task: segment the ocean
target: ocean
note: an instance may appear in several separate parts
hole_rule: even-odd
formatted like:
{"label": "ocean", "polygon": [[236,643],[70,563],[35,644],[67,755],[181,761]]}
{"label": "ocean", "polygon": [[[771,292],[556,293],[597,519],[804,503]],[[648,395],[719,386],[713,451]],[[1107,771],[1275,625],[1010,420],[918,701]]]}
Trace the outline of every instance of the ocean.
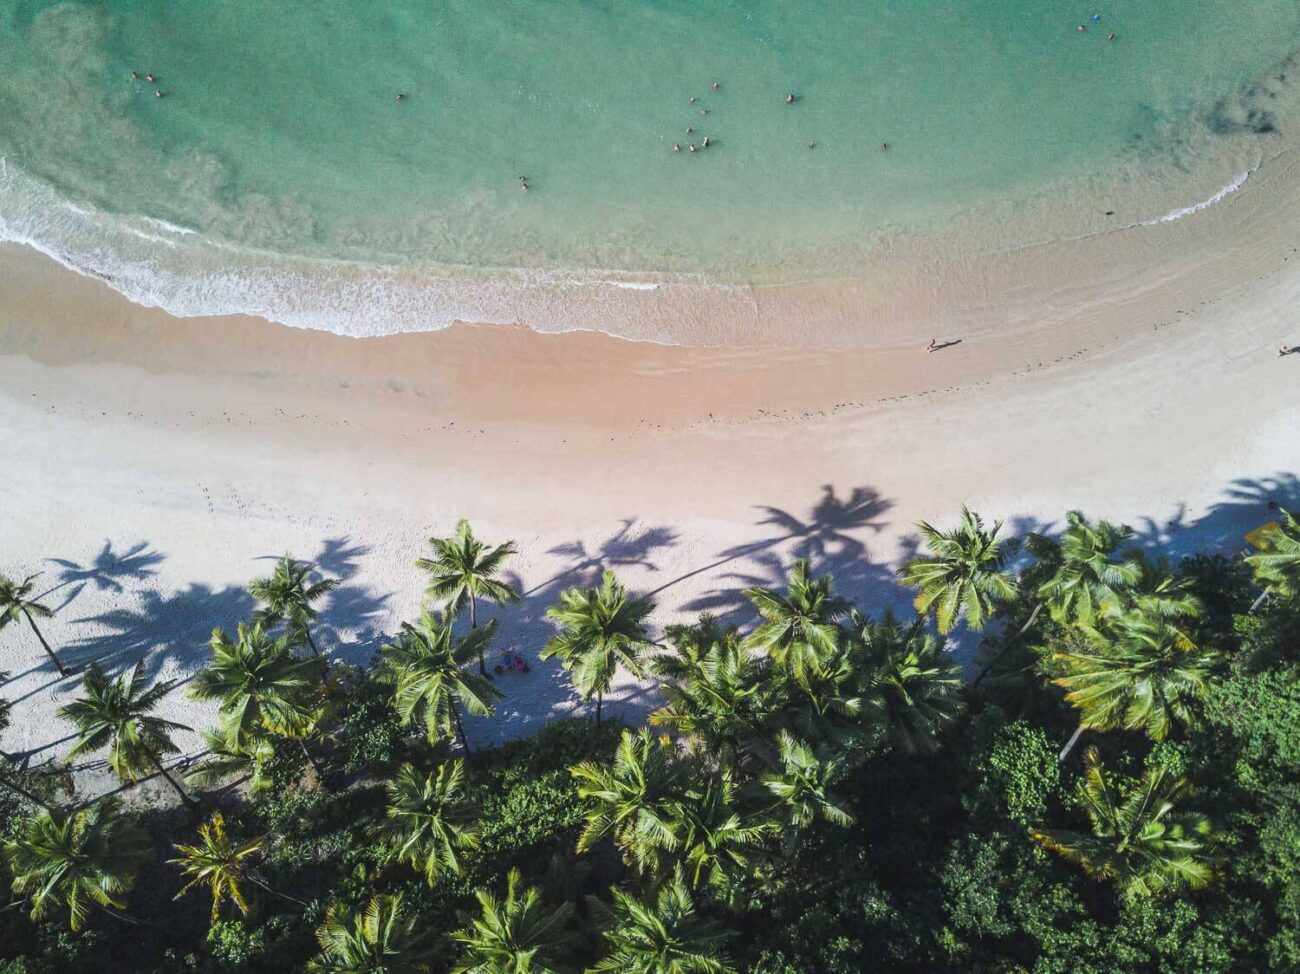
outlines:
{"label": "ocean", "polygon": [[1293,0],[1050,0],[394,0],[365,4],[349,0],[4,0],[0,23],[0,238],[29,243],[145,302],[185,315],[245,312],[356,335],[442,327],[454,320],[524,322],[550,331],[583,326],[630,334],[592,310],[606,291],[729,290],[856,274],[902,239],[955,238],[1006,247],[1106,227],[1109,218],[1138,223],[1181,217],[1239,187],[1259,161],[1295,139],[1300,8]]}

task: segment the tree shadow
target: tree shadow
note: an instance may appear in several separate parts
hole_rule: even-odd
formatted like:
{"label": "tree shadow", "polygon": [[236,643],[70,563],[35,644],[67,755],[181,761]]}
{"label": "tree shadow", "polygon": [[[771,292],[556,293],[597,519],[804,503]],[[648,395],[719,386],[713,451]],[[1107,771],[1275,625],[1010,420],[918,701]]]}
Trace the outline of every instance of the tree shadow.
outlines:
{"label": "tree shadow", "polygon": [[144,660],[146,672],[152,680],[165,670],[172,676],[190,677],[202,667],[208,658],[204,648],[214,627],[232,629],[251,615],[255,602],[243,588],[231,586],[216,590],[206,585],[194,583],[168,596],[154,590],[142,593],[139,608],[117,608],[98,615],[78,619],[73,622],[94,626],[100,633],[65,644],[61,652],[66,664],[81,668],[97,661],[110,675]]}
{"label": "tree shadow", "polygon": [[152,548],[148,541],[140,541],[124,551],[115,551],[112,541],[106,540],[99,553],[83,564],[69,559],[51,558],[45,559],[60,567],[57,584],[43,592],[38,598],[43,598],[68,587],[74,586],[53,611],[57,612],[72,602],[89,583],[99,590],[120,594],[125,590],[121,580],[128,579],[142,580],[157,574],[156,568],[166,557]]}

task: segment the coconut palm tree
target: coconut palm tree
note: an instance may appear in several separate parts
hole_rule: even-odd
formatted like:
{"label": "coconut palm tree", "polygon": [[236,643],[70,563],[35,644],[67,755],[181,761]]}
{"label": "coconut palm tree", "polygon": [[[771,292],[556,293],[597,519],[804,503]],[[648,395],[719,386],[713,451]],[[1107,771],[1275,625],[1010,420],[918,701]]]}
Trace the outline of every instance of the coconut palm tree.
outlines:
{"label": "coconut palm tree", "polygon": [[586,852],[607,834],[611,833],[626,862],[648,876],[661,874],[668,855],[680,846],[681,840],[674,825],[679,816],[675,805],[681,796],[684,764],[643,729],[637,732],[623,731],[611,765],[607,767],[592,761],[583,762],[568,769],[578,785],[578,796],[589,803],[577,848],[578,853]]}
{"label": "coconut palm tree", "polygon": [[416,623],[403,623],[398,639],[380,648],[377,677],[393,688],[395,709],[405,724],[423,723],[430,743],[453,737],[468,751],[460,707],[474,715],[491,716],[494,703],[505,696],[487,677],[465,671],[465,667],[490,644],[497,628],[494,620],[462,637],[454,637],[451,618],[436,612],[423,612]]}
{"label": "coconut palm tree", "polygon": [[[491,548],[475,537],[468,520],[463,519],[458,522],[455,535],[449,538],[429,538],[434,557],[417,559],[416,566],[430,573],[430,581],[426,591],[431,598],[445,602],[447,611],[453,615],[469,604],[471,629],[477,628],[477,599],[485,598],[499,605],[517,601],[519,596],[509,585],[498,578],[504,560],[517,552],[513,540]],[[484,659],[480,652],[479,665],[481,674],[486,674]]]}
{"label": "coconut palm tree", "polygon": [[607,915],[607,925],[603,935],[610,952],[588,970],[592,974],[734,974],[722,946],[735,935],[725,928],[698,915],[686,882],[679,876],[664,885],[646,901],[619,890],[613,890],[614,901],[611,907],[602,911]]}
{"label": "coconut palm tree", "polygon": [[1103,520],[1093,525],[1077,510],[1067,513],[1068,527],[1061,533],[1059,542],[1035,533],[1028,536],[1027,545],[1048,575],[1039,585],[1037,594],[1058,623],[1092,627],[1100,617],[1119,613],[1125,603],[1125,591],[1137,585],[1142,577],[1143,567],[1135,553],[1121,551],[1121,546],[1133,538],[1133,530],[1126,525],[1117,526]]}
{"label": "coconut palm tree", "polygon": [[490,891],[479,889],[474,892],[480,906],[479,916],[470,919],[469,925],[451,934],[451,939],[462,946],[461,960],[452,968],[452,974],[557,974],[550,965],[554,955],[573,939],[567,927],[573,913],[573,904],[565,903],[553,909],[544,907],[538,889],[530,887],[520,892],[521,876],[519,870],[513,867],[507,874],[506,894],[499,900]]}
{"label": "coconut palm tree", "polygon": [[[1037,560],[1032,573],[1038,578],[1033,592],[1038,599],[1027,620],[1018,631],[1008,638],[977,675],[972,685],[977,686],[1032,626],[1045,607],[1058,624],[1092,628],[1099,618],[1116,614],[1133,603],[1136,588],[1144,577],[1144,563],[1138,551],[1120,552],[1121,546],[1133,537],[1133,530],[1125,525],[1117,526],[1105,521],[1093,525],[1077,510],[1066,513],[1068,524],[1058,541],[1039,533],[1029,533],[1025,546]],[[1154,606],[1163,601],[1159,593],[1152,591]],[[1158,587],[1156,573],[1147,571],[1151,582]],[[1168,604],[1177,605],[1180,595]]]}
{"label": "coconut palm tree", "polygon": [[39,573],[25,577],[20,583],[0,573],[0,631],[9,623],[25,619],[61,676],[68,676],[69,672],[36,625],[35,618],[49,618],[53,613],[49,608],[30,597]]}
{"label": "coconut palm tree", "polygon": [[1251,568],[1257,583],[1267,591],[1286,599],[1300,598],[1300,518],[1284,509],[1279,509],[1280,519],[1266,528],[1263,533],[1257,551],[1244,559]]}
{"label": "coconut palm tree", "polygon": [[770,812],[785,824],[788,839],[820,818],[838,826],[848,826],[854,822],[854,817],[842,804],[832,790],[832,786],[842,773],[842,764],[836,757],[819,758],[809,746],[783,731],[778,738],[779,769],[764,775],[760,781],[776,802]]}
{"label": "coconut palm tree", "polygon": [[654,656],[649,670],[662,681],[658,687],[667,703],[650,715],[650,723],[686,737],[695,751],[709,755],[727,766],[735,766],[743,744],[758,737],[768,713],[767,692],[760,678],[758,661],[741,643],[733,629],[723,630],[707,615],[695,626],[670,626],[666,633],[674,650]]}
{"label": "coconut palm tree", "polygon": [[414,935],[414,921],[404,915],[402,895],[376,895],[370,899],[364,912],[350,916],[340,915],[333,906],[328,910],[325,923],[316,931],[321,951],[307,966],[309,974],[422,974],[430,969],[426,961],[427,953]]}
{"label": "coconut palm tree", "polygon": [[202,761],[186,772],[185,780],[191,787],[209,788],[233,777],[244,777],[248,779],[250,792],[255,795],[265,792],[275,785],[268,766],[275,755],[275,745],[269,737],[259,736],[249,739],[243,744],[233,744],[223,730],[213,731],[200,731],[206,753]]}
{"label": "coconut palm tree", "polygon": [[937,749],[939,734],[954,722],[962,707],[960,668],[934,637],[903,626],[888,612],[877,623],[854,612],[853,628],[860,643],[865,664],[867,691],[892,743],[907,754]]}
{"label": "coconut palm tree", "polygon": [[1105,772],[1095,747],[1085,751],[1085,772],[1076,792],[1090,820],[1093,834],[1066,830],[1036,830],[1030,833],[1034,840],[1071,861],[1079,863],[1090,875],[1114,883],[1125,899],[1134,899],[1175,887],[1203,888],[1214,879],[1222,859],[1217,850],[1217,834],[1208,817],[1198,813],[1176,811],[1178,804],[1192,792],[1187,780],[1175,777],[1162,767],[1149,768],[1141,779],[1114,778]]}
{"label": "coconut palm tree", "polygon": [[430,886],[444,872],[459,874],[462,868],[460,853],[479,847],[479,830],[475,822],[476,810],[464,797],[464,770],[462,761],[455,760],[442,764],[433,774],[421,775],[409,764],[403,764],[388,785],[388,804],[385,821],[378,826],[377,835],[394,859],[405,862],[422,872]]}
{"label": "coconut palm tree", "polygon": [[669,806],[673,832],[682,838],[678,849],[685,879],[693,888],[707,884],[725,895],[732,881],[749,873],[753,852],[774,829],[774,823],[740,812],[737,800],[737,789],[729,772],[723,770],[709,777],[703,789],[692,789],[683,800]]}
{"label": "coconut palm tree", "polygon": [[847,603],[834,596],[833,580],[829,574],[811,577],[808,559],[800,559],[795,562],[787,576],[785,593],[762,587],[745,588],[742,593],[751,603],[764,621],[746,637],[745,646],[762,650],[800,676],[817,668],[836,654],[840,635],[838,621],[848,609]]}
{"label": "coconut palm tree", "polygon": [[561,593],[559,604],[547,610],[546,616],[560,625],[560,632],[547,643],[540,655],[543,660],[558,656],[584,700],[597,699],[596,722],[600,725],[603,700],[620,663],[638,678],[645,676],[639,655],[654,645],[647,635],[644,621],[656,605],[648,597],[630,596],[611,571],[605,571],[600,588],[572,588]]}
{"label": "coconut palm tree", "polygon": [[1063,762],[1083,731],[1120,728],[1145,731],[1154,740],[1164,739],[1174,718],[1185,723],[1193,719],[1191,703],[1205,694],[1209,679],[1221,660],[1216,653],[1191,645],[1183,634],[1163,621],[1134,613],[1120,618],[1114,625],[1115,637],[1091,629],[1081,651],[1053,653],[1052,661],[1065,674],[1053,681],[1067,691],[1065,699],[1080,711],[1079,726],[1059,756]]}
{"label": "coconut palm tree", "polygon": [[1193,619],[1204,615],[1205,608],[1200,598],[1192,592],[1192,579],[1174,574],[1165,558],[1151,560],[1139,554],[1133,558],[1138,567],[1138,577],[1130,589],[1120,590],[1126,607],[1150,618],[1163,620],[1173,623],[1179,620]]}
{"label": "coconut palm tree", "polygon": [[189,727],[152,715],[160,702],[175,687],[175,681],[166,681],[149,688],[143,660],[134,667],[129,678],[125,675],[111,681],[97,662],[92,664],[83,676],[83,697],[59,708],[58,715],[74,724],[78,732],[77,741],[67,755],[67,762],[108,747],[108,763],[121,781],[131,784],[153,771],[160,773],[183,801],[189,803],[192,799],[164,766],[162,756],[179,752],[170,736],[170,731]]}
{"label": "coconut palm tree", "polygon": [[217,922],[223,902],[228,899],[246,916],[250,908],[244,889],[247,882],[258,883],[250,874],[251,860],[262,851],[263,841],[260,837],[236,842],[226,832],[223,815],[218,811],[209,821],[198,825],[198,844],[174,844],[179,857],[167,861],[179,868],[190,880],[174,897],[179,899],[199,886],[207,886],[212,896],[211,922]]}
{"label": "coconut palm tree", "polygon": [[962,618],[972,630],[981,631],[998,609],[1013,599],[1018,591],[1016,581],[1006,568],[1010,547],[998,538],[1003,522],[995,522],[991,529],[985,527],[981,517],[962,506],[960,524],[950,532],[941,532],[923,520],[916,525],[924,540],[928,554],[914,558],[902,567],[899,574],[905,584],[918,589],[914,604],[921,617],[934,612],[939,631],[947,634]]}
{"label": "coconut palm tree", "polygon": [[134,872],[148,852],[149,844],[144,833],[120,813],[120,803],[112,797],[76,811],[44,810],[23,822],[18,836],[4,845],[5,858],[13,876],[12,892],[31,901],[31,917],[37,921],[58,910],[67,909],[71,930],[81,929],[92,905],[118,917],[134,881]]}
{"label": "coconut palm tree", "polygon": [[219,701],[223,731],[234,750],[247,750],[265,731],[285,737],[312,713],[311,694],[318,685],[316,669],[312,661],[295,658],[289,636],[269,637],[262,621],[250,625],[241,623],[233,642],[221,628],[214,629],[210,641],[212,662],[195,677],[186,693],[194,699]]}
{"label": "coconut palm tree", "polygon": [[263,604],[254,617],[269,629],[283,622],[291,639],[305,641],[315,657],[321,655],[311,635],[310,627],[319,614],[314,604],[338,586],[338,580],[330,579],[310,580],[315,567],[309,562],[296,560],[287,552],[276,565],[271,576],[253,581],[249,586],[249,593]]}

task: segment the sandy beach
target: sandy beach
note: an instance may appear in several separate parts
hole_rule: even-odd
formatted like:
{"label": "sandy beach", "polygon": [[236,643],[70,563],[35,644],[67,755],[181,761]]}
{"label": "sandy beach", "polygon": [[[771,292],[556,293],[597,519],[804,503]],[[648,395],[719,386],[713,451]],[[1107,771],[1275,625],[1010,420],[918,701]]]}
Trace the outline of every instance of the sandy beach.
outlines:
{"label": "sandy beach", "polygon": [[[559,591],[613,567],[632,588],[656,592],[659,625],[707,611],[743,618],[734,594],[743,584],[775,582],[792,556],[806,554],[835,571],[842,592],[870,610],[904,603],[891,573],[913,543],[917,517],[948,523],[963,503],[1020,531],[1047,527],[1070,507],[1133,524],[1143,544],[1176,555],[1195,547],[1240,548],[1242,533],[1266,519],[1269,499],[1300,506],[1300,354],[1278,358],[1278,346],[1300,344],[1300,196],[1295,157],[1277,155],[1220,204],[1178,220],[924,269],[887,292],[854,282],[816,284],[779,296],[792,322],[784,344],[697,348],[632,343],[596,333],[538,335],[525,328],[461,324],[442,332],[356,340],[244,318],[177,318],[129,303],[110,288],[20,246],[0,247],[0,571],[15,576],[40,571],[54,617],[43,628],[68,663],[118,669],[144,659],[155,678],[185,681],[204,664],[211,627],[232,626],[252,610],[243,586],[287,550],[343,582],[324,612],[318,640],[332,656],[360,665],[421,603],[422,577],[412,564],[431,533],[448,533],[462,515],[489,541],[515,538],[521,552],[512,565],[525,599],[501,614],[501,645],[534,658],[549,630],[542,615]],[[14,718],[0,745],[37,765],[66,751],[69,733],[53,712],[77,692],[77,679],[58,679],[29,631],[14,625],[0,636]],[[580,705],[556,666],[502,679],[507,696],[495,719],[471,721],[469,737],[481,745],[523,733]],[[650,690],[622,681],[606,708],[635,720],[654,704]],[[819,342],[818,320],[861,315],[856,344]],[[168,717],[201,728],[215,716],[177,691],[168,700]],[[177,742],[192,753],[198,738],[184,733]],[[927,354],[930,336],[949,346]]]}

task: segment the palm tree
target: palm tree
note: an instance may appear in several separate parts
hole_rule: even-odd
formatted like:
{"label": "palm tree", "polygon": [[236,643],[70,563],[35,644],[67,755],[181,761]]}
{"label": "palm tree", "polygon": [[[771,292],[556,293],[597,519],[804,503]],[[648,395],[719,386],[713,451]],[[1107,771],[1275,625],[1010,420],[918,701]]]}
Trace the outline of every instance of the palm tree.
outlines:
{"label": "palm tree", "polygon": [[1117,614],[1135,596],[1131,590],[1142,581],[1144,570],[1143,562],[1138,552],[1127,552],[1115,559],[1120,546],[1132,538],[1134,532],[1126,525],[1117,526],[1103,520],[1093,525],[1077,510],[1066,513],[1068,525],[1057,541],[1038,533],[1029,533],[1025,545],[1036,559],[1035,574],[1041,578],[1034,591],[1038,599],[1026,622],[1009,638],[980,671],[971,685],[977,686],[1030,628],[1045,607],[1057,623],[1090,628],[1102,617]]}
{"label": "palm tree", "polygon": [[652,898],[644,901],[619,890],[613,890],[614,902],[607,912],[609,924],[603,934],[610,952],[588,970],[592,974],[734,974],[722,946],[734,933],[697,915],[687,884],[678,876],[658,890]]}
{"label": "palm tree", "polygon": [[286,736],[312,712],[308,697],[318,684],[314,663],[294,657],[288,635],[273,639],[266,634],[263,622],[257,621],[250,625],[240,623],[233,643],[221,628],[214,629],[210,641],[212,662],[195,677],[187,692],[194,699],[219,701],[224,733],[235,750],[244,750],[264,732]]}
{"label": "palm tree", "polygon": [[47,618],[54,614],[47,607],[30,597],[35,579],[39,577],[39,573],[25,577],[22,582],[17,582],[0,573],[0,630],[10,623],[25,619],[61,676],[68,676],[69,672],[44,637],[34,621],[36,617]]}
{"label": "palm tree", "polygon": [[393,687],[395,709],[405,724],[423,723],[430,743],[454,736],[468,752],[460,707],[478,716],[491,716],[494,702],[505,696],[487,677],[467,672],[464,667],[490,643],[496,631],[495,620],[461,638],[454,637],[451,619],[440,613],[423,612],[416,623],[404,623],[397,641],[382,646],[379,656],[379,678]]}
{"label": "palm tree", "polygon": [[675,820],[671,826],[674,833],[681,836],[679,850],[686,877],[693,888],[706,884],[725,894],[732,880],[748,874],[752,852],[773,830],[773,823],[742,814],[738,807],[735,783],[728,771],[722,770],[708,779],[703,791],[693,790],[681,801],[670,806],[670,814]]}
{"label": "palm tree", "polygon": [[364,912],[358,915],[342,916],[332,907],[328,910],[325,923],[316,931],[321,953],[306,966],[309,974],[422,974],[430,969],[424,962],[427,952],[418,946],[418,940],[413,936],[414,920],[404,916],[402,895],[376,895],[370,899]]}
{"label": "palm tree", "polygon": [[274,784],[269,765],[275,754],[275,746],[270,738],[263,736],[252,738],[241,744],[232,743],[224,731],[200,731],[206,753],[202,761],[185,773],[185,780],[191,787],[208,788],[232,777],[248,777],[250,793],[257,795],[269,790]]}
{"label": "palm tree", "polygon": [[597,697],[596,722],[600,726],[604,693],[608,692],[619,663],[640,679],[645,675],[638,655],[654,645],[646,634],[645,619],[654,609],[654,602],[646,596],[630,596],[611,571],[604,571],[601,588],[572,588],[561,593],[559,604],[547,610],[547,617],[559,624],[562,630],[547,643],[540,655],[543,660],[558,656],[585,701]]}
{"label": "palm tree", "polygon": [[135,870],[148,852],[149,844],[144,833],[120,813],[120,802],[108,797],[85,809],[70,812],[45,810],[22,823],[20,834],[4,846],[5,857],[13,875],[12,892],[31,901],[31,917],[37,921],[60,909],[67,909],[71,930],[80,930],[93,904],[115,916],[125,907],[125,896],[133,887]]}
{"label": "palm tree", "polygon": [[1123,617],[1116,623],[1117,635],[1113,639],[1095,630],[1090,631],[1088,651],[1054,653],[1052,659],[1066,674],[1053,681],[1067,691],[1066,699],[1081,712],[1078,727],[1059,756],[1063,762],[1084,729],[1141,729],[1156,741],[1165,738],[1173,718],[1186,723],[1193,719],[1190,703],[1205,694],[1209,678],[1220,661],[1217,653],[1192,646],[1182,634],[1163,621],[1151,619],[1136,613]]}
{"label": "palm tree", "polygon": [[[508,541],[496,547],[490,547],[475,537],[468,520],[463,519],[458,522],[455,535],[449,538],[429,538],[435,557],[417,559],[416,566],[429,572],[431,577],[427,590],[429,596],[446,603],[447,612],[454,614],[468,604],[470,611],[471,629],[477,628],[477,601],[481,596],[499,605],[518,600],[519,596],[508,584],[499,580],[497,576],[505,559],[516,552],[514,541]],[[481,674],[487,674],[483,656],[480,651],[479,664]]]}
{"label": "palm tree", "polygon": [[916,557],[903,566],[899,573],[904,583],[918,589],[914,604],[921,617],[934,611],[939,631],[946,634],[963,618],[971,629],[981,631],[1000,606],[1012,600],[1017,592],[1016,582],[1006,569],[1008,545],[997,539],[1003,522],[995,522],[991,529],[986,529],[981,517],[963,506],[959,526],[949,532],[941,532],[925,521],[916,522],[930,554]]}
{"label": "palm tree", "polygon": [[666,632],[674,650],[655,656],[649,670],[662,681],[658,687],[667,703],[650,715],[651,723],[688,738],[693,748],[731,766],[737,762],[742,746],[757,737],[767,715],[766,691],[761,681],[756,660],[741,643],[733,629],[723,631],[712,618],[705,615],[697,626],[672,626]]}
{"label": "palm tree", "polygon": [[611,833],[626,862],[648,876],[660,875],[667,854],[678,848],[681,842],[674,825],[679,816],[675,805],[681,794],[683,764],[643,728],[635,733],[623,730],[611,767],[606,767],[590,760],[568,769],[578,784],[578,796],[589,803],[577,848],[578,853],[586,852],[606,835]]}
{"label": "palm tree", "polygon": [[291,639],[304,639],[314,655],[319,657],[320,653],[310,633],[310,625],[319,615],[313,604],[335,589],[340,582],[334,579],[310,580],[315,567],[309,562],[295,560],[287,552],[277,564],[271,576],[253,581],[249,586],[249,593],[263,604],[255,618],[269,628],[283,622]]}
{"label": "palm tree", "polygon": [[1057,622],[1090,627],[1101,617],[1119,612],[1124,602],[1123,591],[1137,585],[1142,576],[1142,566],[1133,553],[1114,558],[1122,545],[1133,537],[1133,530],[1126,525],[1117,526],[1103,520],[1093,526],[1079,510],[1067,513],[1068,525],[1057,542],[1038,534],[1030,534],[1027,545],[1049,575],[1039,586],[1037,594]]}
{"label": "palm tree", "polygon": [[1205,608],[1200,598],[1192,592],[1192,579],[1174,574],[1164,558],[1152,561],[1141,555],[1133,558],[1138,567],[1138,576],[1131,589],[1121,593],[1129,607],[1145,616],[1170,622],[1204,616]]}
{"label": "palm tree", "polygon": [[819,667],[836,652],[840,633],[837,621],[847,610],[847,603],[833,595],[833,580],[829,574],[811,577],[808,559],[798,559],[787,575],[786,592],[760,587],[745,588],[742,593],[751,602],[763,621],[745,640],[746,646],[765,651],[800,676]]}
{"label": "palm tree", "polygon": [[854,614],[854,625],[867,662],[869,689],[890,740],[905,753],[935,750],[942,730],[954,722],[962,706],[960,668],[934,637],[903,627],[887,612],[878,623]]}
{"label": "palm tree", "polygon": [[166,681],[147,689],[147,677],[142,660],[134,668],[129,679],[125,674],[116,680],[110,680],[98,663],[92,663],[82,679],[84,696],[58,709],[58,715],[77,726],[78,738],[67,757],[67,761],[108,747],[108,764],[124,783],[133,783],[153,770],[161,774],[184,802],[193,801],[163,765],[163,755],[179,752],[170,737],[170,731],[189,727],[152,715],[159,703],[175,687],[175,681]]}
{"label": "palm tree", "polygon": [[1032,831],[1032,839],[1071,861],[1079,863],[1090,875],[1114,883],[1127,900],[1186,885],[1194,890],[1208,885],[1215,877],[1221,858],[1216,848],[1217,834],[1209,819],[1200,813],[1175,811],[1179,802],[1192,792],[1187,780],[1173,777],[1164,767],[1150,767],[1141,779],[1113,780],[1103,769],[1095,747],[1085,753],[1085,773],[1076,793],[1091,822],[1092,834],[1065,830]]}
{"label": "palm tree", "polygon": [[818,818],[840,826],[848,826],[854,822],[854,817],[837,799],[830,787],[842,774],[842,763],[836,758],[819,759],[810,747],[783,730],[778,740],[780,766],[778,770],[761,777],[762,784],[776,801],[772,811],[783,820],[788,829],[788,837],[812,824]]}
{"label": "palm tree", "polygon": [[444,871],[459,875],[462,868],[459,853],[479,847],[479,831],[475,821],[476,810],[464,797],[464,770],[462,761],[454,760],[441,765],[435,773],[422,777],[410,764],[403,764],[387,787],[389,796],[386,820],[378,826],[377,836],[395,859],[409,863],[414,868],[423,872],[430,886]]}
{"label": "palm tree", "polygon": [[1280,520],[1267,526],[1263,531],[1258,550],[1244,559],[1253,571],[1256,582],[1270,592],[1287,599],[1300,598],[1300,518],[1284,509],[1280,509]]}
{"label": "palm tree", "polygon": [[[6,777],[0,775],[0,786],[8,788],[23,798],[40,807],[49,809],[49,805],[20,784],[10,780]],[[9,702],[0,698],[0,732],[4,731],[9,724]],[[10,678],[8,673],[0,671],[0,685],[4,684]],[[7,753],[0,751],[0,759],[5,761],[12,760]]]}
{"label": "palm tree", "polygon": [[244,889],[245,882],[257,882],[249,873],[250,862],[262,849],[264,840],[257,838],[236,842],[226,832],[223,815],[218,811],[209,822],[199,824],[197,845],[174,844],[179,857],[167,861],[178,866],[190,880],[174,898],[179,899],[200,885],[208,887],[212,898],[211,922],[219,920],[221,904],[228,898],[246,916],[250,907]]}
{"label": "palm tree", "polygon": [[544,908],[538,888],[530,887],[520,892],[521,875],[517,868],[508,871],[505,897],[499,900],[487,890],[476,890],[475,895],[480,905],[480,915],[471,919],[468,926],[451,934],[451,939],[463,947],[462,959],[452,970],[452,974],[556,974],[548,964],[555,952],[567,945],[572,938],[566,927],[573,913],[572,904],[565,903],[554,909]]}

